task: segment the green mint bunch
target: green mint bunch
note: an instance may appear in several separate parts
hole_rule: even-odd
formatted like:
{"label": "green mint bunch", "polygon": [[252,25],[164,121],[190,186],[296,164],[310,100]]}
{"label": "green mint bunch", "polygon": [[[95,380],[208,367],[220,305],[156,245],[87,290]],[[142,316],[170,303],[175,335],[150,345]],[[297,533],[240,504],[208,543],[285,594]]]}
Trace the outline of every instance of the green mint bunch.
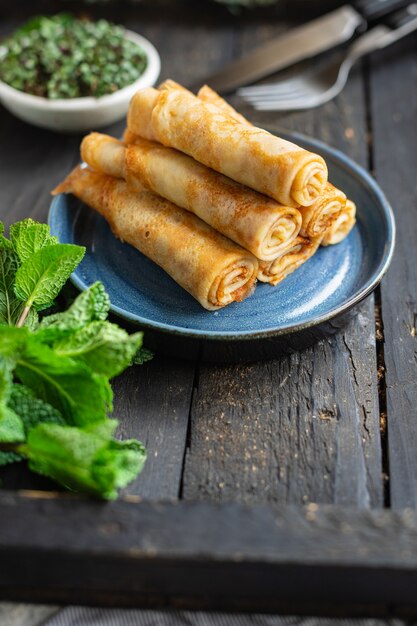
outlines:
{"label": "green mint bunch", "polygon": [[97,97],[112,93],[132,83],[141,76],[147,65],[147,57],[143,50],[135,43],[127,38],[123,29],[102,19],[95,22],[79,20],[68,14],[59,14],[54,16],[42,16],[31,19],[11,36],[3,41],[0,47],[0,79],[14,88],[34,95],[53,99],[62,98],[66,99],[90,96]]}
{"label": "green mint bunch", "polygon": [[12,225],[9,240],[4,235],[4,227],[0,224],[0,466],[26,458],[32,470],[53,478],[68,488],[88,492],[107,499],[115,499],[119,488],[124,487],[141,472],[147,453],[139,441],[122,441],[112,438],[118,421],[108,418],[112,410],[113,394],[109,381],[131,364],[149,360],[152,355],[142,348],[142,333],[130,334],[107,320],[110,302],[102,284],[98,282],[79,295],[66,311],[40,317],[42,311],[51,306],[61,289],[84,255],[84,247],[61,243],[51,235],[47,225],[28,219]]}

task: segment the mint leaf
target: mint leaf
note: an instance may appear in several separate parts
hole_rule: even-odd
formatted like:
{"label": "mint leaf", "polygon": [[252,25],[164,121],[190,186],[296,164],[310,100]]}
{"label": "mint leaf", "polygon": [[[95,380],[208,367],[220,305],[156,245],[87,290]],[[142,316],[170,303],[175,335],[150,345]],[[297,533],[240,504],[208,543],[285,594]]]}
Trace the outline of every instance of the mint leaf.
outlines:
{"label": "mint leaf", "polygon": [[8,364],[15,364],[25,346],[29,336],[29,331],[26,327],[19,328],[11,326],[0,326],[0,357],[6,360]]}
{"label": "mint leaf", "polygon": [[17,254],[11,249],[7,248],[0,248],[0,324],[14,325],[23,305],[21,301],[16,298],[13,288],[16,273],[19,267],[19,262]]}
{"label": "mint leaf", "polygon": [[[11,384],[8,405],[5,409],[6,418],[2,420],[0,416],[0,442],[9,441],[16,442],[23,441],[22,434],[22,426],[23,428],[23,437],[28,435],[29,430],[40,423],[56,423],[64,425],[65,423],[61,415],[50,405],[35,397],[31,390],[22,385],[16,384]],[[15,462],[21,461],[24,457],[16,452],[0,450],[0,467]],[[3,409],[0,409],[0,415],[1,415]]]}
{"label": "mint leaf", "polygon": [[[36,330],[39,324],[39,317],[37,311],[36,311],[32,308],[31,308],[28,313],[26,318],[24,324],[29,330],[34,331]],[[24,303],[22,303],[22,308],[20,312],[19,311],[19,315],[16,319],[16,324],[19,318],[20,320],[20,316],[23,311],[24,307]]]}
{"label": "mint leaf", "polygon": [[50,306],[62,287],[81,260],[85,252],[85,248],[69,244],[56,244],[40,249],[22,263],[16,274],[15,283],[15,292],[18,298],[24,302],[27,308],[32,306],[37,310],[41,310]]}
{"label": "mint leaf", "polygon": [[40,339],[48,343],[52,343],[56,340],[71,333],[72,331],[80,329],[90,322],[98,320],[106,320],[110,306],[110,301],[102,282],[96,282],[78,296],[67,310],[61,313],[57,313],[44,317],[39,326],[37,334]]}
{"label": "mint leaf", "polygon": [[134,478],[142,468],[146,457],[144,447],[137,441],[121,442],[106,439],[96,434],[74,427],[49,424],[41,424],[30,431],[28,438],[27,445],[23,447],[25,455],[29,458],[29,468],[56,480],[70,489],[86,491],[110,500],[117,497],[117,489],[124,486]]}
{"label": "mint leaf", "polygon": [[10,241],[21,262],[25,261],[29,258],[36,252],[44,247],[60,243],[56,237],[50,235],[50,227],[46,224],[41,224],[29,218],[13,224],[10,228]]}
{"label": "mint leaf", "polygon": [[118,425],[118,421],[114,419],[107,419],[107,420],[86,425],[82,427],[83,432],[91,433],[102,438],[103,439],[110,440],[114,434]]}
{"label": "mint leaf", "polygon": [[8,402],[10,396],[10,392],[12,387],[12,369],[9,363],[5,358],[0,356],[0,405]]}
{"label": "mint leaf", "polygon": [[57,409],[68,423],[81,426],[102,420],[107,419],[107,411],[112,411],[112,390],[106,378],[99,374],[94,373],[83,363],[64,356],[57,355],[52,349],[36,340],[36,336],[30,336],[18,360],[15,373],[21,382],[31,388],[37,396]]}
{"label": "mint leaf", "polygon": [[70,489],[86,491],[97,494],[97,488],[94,480],[91,475],[91,468],[95,454],[107,444],[106,440],[93,434],[87,433],[78,428],[68,426],[46,425],[42,424],[31,430],[24,451],[29,460],[29,468],[41,474],[51,477]]}
{"label": "mint leaf", "polygon": [[141,365],[153,359],[154,355],[154,353],[150,350],[142,346],[138,350],[134,356],[132,360],[132,365]]}
{"label": "mint leaf", "polygon": [[13,443],[23,441],[25,437],[23,425],[22,421],[16,414],[7,404],[11,394],[12,384],[12,364],[3,357],[0,357],[0,442]]}
{"label": "mint leaf", "polygon": [[54,350],[57,354],[70,357],[84,362],[94,371],[111,378],[122,372],[130,364],[142,341],[142,333],[129,334],[118,326],[107,321],[95,321],[76,331],[68,337],[62,339],[54,344]]}
{"label": "mint leaf", "polygon": [[4,232],[5,228],[3,223],[0,220],[0,248],[7,249],[12,249],[13,247],[11,242],[4,236]]}
{"label": "mint leaf", "polygon": [[107,499],[115,499],[117,496],[117,490],[126,486],[138,475],[143,468],[146,458],[146,451],[143,445],[139,441],[133,440],[117,441],[119,440],[111,440],[107,447],[98,451],[94,458],[91,471],[92,476],[99,488],[101,495]]}
{"label": "mint leaf", "polygon": [[[11,326],[16,325],[23,311],[24,303],[16,297],[13,287],[17,271],[20,265],[17,253],[12,249],[0,247],[0,324],[5,324]],[[25,325],[30,328],[35,328],[38,321],[37,311],[31,310],[26,318]]]}
{"label": "mint leaf", "polygon": [[1,404],[0,409],[0,442],[10,443],[21,442],[25,440],[25,435],[23,423],[19,416],[7,406]]}
{"label": "mint leaf", "polygon": [[18,462],[23,460],[24,458],[23,456],[14,452],[0,450],[0,467],[13,463]]}
{"label": "mint leaf", "polygon": [[8,402],[8,406],[21,418],[26,434],[28,434],[29,430],[40,423],[53,423],[65,425],[65,422],[59,411],[49,404],[36,397],[33,391],[24,385],[14,383],[11,388],[10,395]]}

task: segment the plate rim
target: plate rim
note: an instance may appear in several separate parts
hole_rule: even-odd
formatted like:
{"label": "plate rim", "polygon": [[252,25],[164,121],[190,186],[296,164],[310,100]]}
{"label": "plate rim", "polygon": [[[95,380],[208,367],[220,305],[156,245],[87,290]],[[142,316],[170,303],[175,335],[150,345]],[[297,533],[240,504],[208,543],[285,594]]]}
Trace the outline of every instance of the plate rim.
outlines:
{"label": "plate rim", "polygon": [[[387,228],[387,239],[385,243],[385,248],[377,268],[368,281],[347,300],[325,313],[305,322],[270,329],[234,332],[226,331],[214,331],[182,328],[159,322],[155,322],[128,311],[114,304],[110,304],[110,312],[127,321],[148,329],[172,335],[181,336],[187,338],[223,341],[237,341],[275,337],[292,334],[318,326],[348,311],[367,297],[376,288],[387,271],[392,259],[395,247],[396,233],[396,225],[393,210],[390,203],[379,185],[367,170],[358,164],[340,150],[329,145],[322,141],[297,132],[274,130],[273,134],[277,133],[284,138],[308,144],[319,151],[331,154],[343,168],[366,184],[382,206]],[[77,274],[75,269],[71,276],[71,280],[76,287],[82,291],[90,287]],[[47,219],[49,226],[53,226],[55,207],[63,193],[53,198],[49,210]]]}

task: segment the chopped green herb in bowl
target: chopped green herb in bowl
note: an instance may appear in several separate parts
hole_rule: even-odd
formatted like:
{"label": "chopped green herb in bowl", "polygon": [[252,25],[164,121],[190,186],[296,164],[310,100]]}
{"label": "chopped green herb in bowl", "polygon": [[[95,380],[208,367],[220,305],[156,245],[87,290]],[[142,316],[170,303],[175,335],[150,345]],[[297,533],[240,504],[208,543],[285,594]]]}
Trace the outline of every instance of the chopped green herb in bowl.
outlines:
{"label": "chopped green herb in bowl", "polygon": [[97,21],[79,20],[68,14],[60,14],[50,17],[37,17],[32,19],[0,43],[0,101],[18,117],[35,124],[57,130],[87,130],[108,124],[122,118],[126,113],[130,99],[137,89],[152,86],[157,80],[160,69],[159,55],[151,43],[139,35],[102,19]]}
{"label": "chopped green herb in bowl", "polygon": [[97,97],[112,93],[136,81],[143,73],[147,64],[147,58],[143,49],[135,42],[126,38],[123,29],[103,19],[96,22],[76,19],[68,14],[61,14],[51,17],[40,17],[32,19],[3,42],[0,52],[0,80],[15,88],[34,95],[53,99],[64,98],[74,98],[90,96]]}

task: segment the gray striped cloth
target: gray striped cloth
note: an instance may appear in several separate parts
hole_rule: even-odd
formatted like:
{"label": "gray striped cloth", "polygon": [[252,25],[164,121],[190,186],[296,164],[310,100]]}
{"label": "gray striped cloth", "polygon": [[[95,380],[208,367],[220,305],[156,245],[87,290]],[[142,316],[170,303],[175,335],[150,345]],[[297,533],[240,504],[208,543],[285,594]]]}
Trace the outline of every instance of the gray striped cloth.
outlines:
{"label": "gray striped cloth", "polygon": [[371,619],[331,619],[311,617],[279,616],[256,614],[234,614],[179,611],[165,611],[130,609],[112,609],[73,607],[67,607],[42,624],[45,626],[406,626],[402,620],[393,619],[389,620]]}

